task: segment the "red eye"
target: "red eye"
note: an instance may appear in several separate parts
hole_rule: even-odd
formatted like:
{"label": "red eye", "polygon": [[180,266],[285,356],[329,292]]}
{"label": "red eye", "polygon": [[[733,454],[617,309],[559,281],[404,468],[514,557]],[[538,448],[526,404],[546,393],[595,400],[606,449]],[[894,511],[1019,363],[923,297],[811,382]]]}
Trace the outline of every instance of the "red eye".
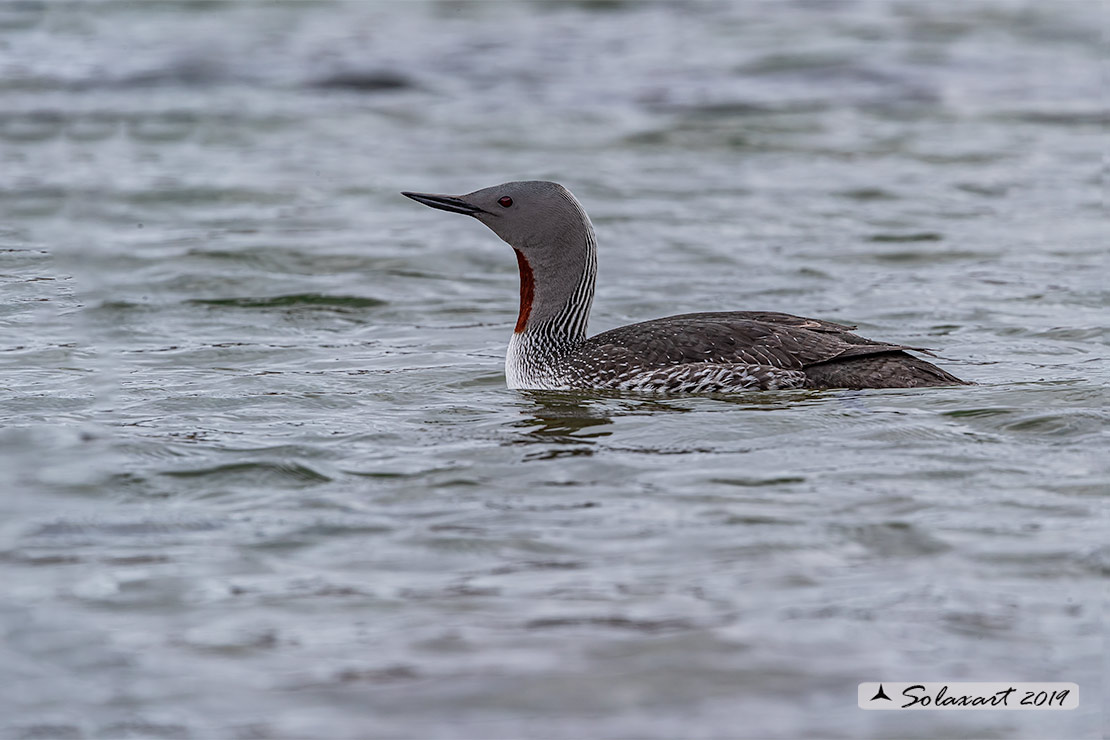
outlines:
{"label": "red eye", "polygon": [[497,201],[501,206],[507,208],[512,206],[513,202],[512,198],[508,196],[503,196]]}

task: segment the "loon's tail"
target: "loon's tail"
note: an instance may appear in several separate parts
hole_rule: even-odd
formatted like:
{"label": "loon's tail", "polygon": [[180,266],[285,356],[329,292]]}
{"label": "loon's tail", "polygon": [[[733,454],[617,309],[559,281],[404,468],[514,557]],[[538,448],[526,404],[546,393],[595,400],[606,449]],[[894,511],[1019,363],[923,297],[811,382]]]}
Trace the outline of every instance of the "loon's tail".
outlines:
{"label": "loon's tail", "polygon": [[894,351],[837,359],[805,367],[804,371],[808,379],[807,386],[817,388],[902,388],[973,384],[958,378],[933,364],[902,351]]}

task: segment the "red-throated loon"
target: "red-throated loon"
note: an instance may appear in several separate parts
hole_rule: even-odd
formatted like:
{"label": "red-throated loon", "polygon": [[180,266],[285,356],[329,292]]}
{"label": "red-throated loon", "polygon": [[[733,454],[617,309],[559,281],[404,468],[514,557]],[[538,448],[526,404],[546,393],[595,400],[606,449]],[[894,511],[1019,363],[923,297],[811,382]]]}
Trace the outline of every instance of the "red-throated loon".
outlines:
{"label": "red-throated loon", "polygon": [[594,295],[597,260],[593,226],[583,208],[567,189],[551,181],[509,182],[460,196],[404,192],[405,196],[431,207],[477,218],[515,249],[520,275],[520,305],[516,326],[508,347],[505,369],[508,386],[515,389],[605,389],[667,393],[721,393],[747,389],[920,387],[967,384],[951,374],[906,352],[918,348],[869,340],[850,332],[855,327],[774,312],[719,312],[676,315],[621,327],[587,338],[586,327]]}

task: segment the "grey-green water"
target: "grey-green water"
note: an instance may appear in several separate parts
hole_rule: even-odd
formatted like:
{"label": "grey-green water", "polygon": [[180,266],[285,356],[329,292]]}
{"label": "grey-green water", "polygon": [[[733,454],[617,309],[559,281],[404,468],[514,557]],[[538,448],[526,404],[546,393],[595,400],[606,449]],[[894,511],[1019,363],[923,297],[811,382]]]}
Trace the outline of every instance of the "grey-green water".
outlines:
{"label": "grey-green water", "polygon": [[[994,2],[562,3],[17,3],[0,7],[0,727],[2,738],[999,737],[1100,737],[1106,732],[1107,418],[1108,255],[1102,165],[1106,142],[1104,4]],[[502,363],[518,290],[512,252],[476,222],[424,209],[397,194],[402,189],[459,192],[524,177],[567,184],[594,217],[602,253],[593,331],[670,313],[733,308],[779,310],[852,323],[873,338],[938,347],[942,365],[979,386],[921,391],[754,393],[731,398],[656,399],[517,393],[503,388]],[[877,713],[855,708],[857,682],[880,680],[1077,681],[1082,703],[1075,712]]]}

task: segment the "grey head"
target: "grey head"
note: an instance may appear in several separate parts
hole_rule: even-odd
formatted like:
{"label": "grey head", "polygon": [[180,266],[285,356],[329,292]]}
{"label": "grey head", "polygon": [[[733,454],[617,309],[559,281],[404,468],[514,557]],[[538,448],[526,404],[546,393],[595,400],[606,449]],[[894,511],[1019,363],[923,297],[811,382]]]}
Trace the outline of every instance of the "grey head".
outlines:
{"label": "grey head", "polygon": [[[430,207],[476,218],[516,250],[521,277],[521,308],[516,331],[568,317],[570,313],[588,315],[596,272],[596,249],[592,226],[583,208],[569,191],[557,183],[545,181],[516,181],[481,189],[461,196],[424,193],[402,192],[405,196]],[[584,335],[585,318],[579,322]]]}

